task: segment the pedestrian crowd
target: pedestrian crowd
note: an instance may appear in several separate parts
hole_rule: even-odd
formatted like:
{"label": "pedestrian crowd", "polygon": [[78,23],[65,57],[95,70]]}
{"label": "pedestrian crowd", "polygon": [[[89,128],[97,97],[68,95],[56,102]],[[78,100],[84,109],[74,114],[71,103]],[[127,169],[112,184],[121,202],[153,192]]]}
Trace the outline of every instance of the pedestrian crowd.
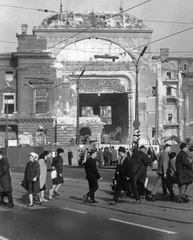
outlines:
{"label": "pedestrian crowd", "polygon": [[[79,166],[84,166],[87,182],[88,180],[89,191],[83,197],[86,202],[93,203],[98,203],[95,198],[95,194],[99,187],[98,180],[102,179],[98,169],[105,165],[115,165],[116,169],[114,175],[112,188],[114,192],[113,198],[107,202],[111,205],[116,205],[121,197],[131,196],[135,199],[134,204],[140,204],[142,197],[149,201],[156,201],[156,194],[161,186],[163,190],[163,195],[167,195],[169,191],[170,201],[177,201],[180,203],[186,203],[190,202],[189,195],[193,187],[193,145],[188,150],[187,143],[181,143],[179,153],[171,152],[171,145],[165,144],[162,150],[156,155],[152,147],[147,148],[142,144],[138,149],[138,145],[134,145],[132,149],[127,149],[124,147],[120,146],[117,152],[113,145],[111,148],[89,149],[79,151],[79,158],[78,160]],[[44,151],[40,156],[32,151],[28,156],[28,161],[25,168],[24,177],[21,186],[26,189],[27,193],[22,196],[24,201],[29,207],[33,207],[35,202],[41,204],[54,198],[59,195],[58,191],[60,187],[64,182],[63,175],[63,160],[62,156],[65,151],[61,148],[56,149],[56,156],[52,157],[52,152],[48,151]],[[0,150],[0,204],[6,204],[10,209],[14,206],[12,194],[11,174],[8,159]],[[157,179],[152,190],[148,190],[148,183],[147,168],[157,159]],[[178,185],[179,193],[178,198],[174,193],[174,184]],[[72,158],[72,154],[69,149],[68,160]],[[45,199],[45,190],[49,196]],[[4,200],[6,196],[8,200],[7,204]]]}
{"label": "pedestrian crowd", "polygon": [[[24,174],[24,178],[21,183],[21,186],[28,192],[22,196],[24,202],[27,203],[28,207],[33,207],[35,201],[41,204],[50,200],[59,195],[58,190],[62,183],[64,183],[63,176],[63,160],[62,156],[64,151],[61,147],[56,150],[57,155],[52,159],[52,151],[45,151],[39,156],[34,152],[29,153],[28,157],[28,161],[25,168]],[[0,194],[1,198],[0,203],[6,205],[10,208],[14,206],[12,195],[11,175],[9,165],[7,158],[3,156],[3,152],[0,151]],[[45,191],[48,191],[48,199],[46,199],[44,195]],[[8,200],[8,204],[3,200],[7,195]]]}

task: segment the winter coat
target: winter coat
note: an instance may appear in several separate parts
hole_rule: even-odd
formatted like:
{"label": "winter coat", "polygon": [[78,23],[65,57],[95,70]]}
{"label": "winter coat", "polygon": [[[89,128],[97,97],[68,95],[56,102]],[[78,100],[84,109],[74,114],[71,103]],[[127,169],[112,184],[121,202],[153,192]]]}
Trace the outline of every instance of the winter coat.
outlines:
{"label": "winter coat", "polygon": [[62,177],[63,169],[63,158],[61,156],[57,156],[55,157],[54,157],[52,162],[52,166],[55,167],[57,173],[57,177],[54,179],[53,180],[53,184],[56,185],[64,183],[63,176]]}
{"label": "winter coat", "polygon": [[112,162],[117,161],[118,155],[117,154],[117,150],[116,149],[112,149],[111,154],[112,155],[111,160],[114,161]]}
{"label": "winter coat", "polygon": [[151,164],[153,160],[147,156],[148,155],[141,151],[139,151],[136,157],[135,164],[133,168],[133,173],[134,181],[136,182],[137,180],[141,182],[141,183],[145,183],[145,180],[147,176],[147,169],[148,165],[150,165]]}
{"label": "winter coat", "polygon": [[52,159],[48,158],[47,157],[46,163],[47,169],[46,184],[46,189],[49,190],[53,188],[53,184],[51,176],[52,169],[53,170],[51,166],[52,162]]}
{"label": "winter coat", "polygon": [[168,154],[165,150],[163,151],[159,154],[158,161],[158,163],[157,174],[166,174],[169,166],[169,156]]}
{"label": "winter coat", "polygon": [[4,157],[0,159],[0,193],[6,192],[10,192],[12,191],[11,178],[9,166],[9,163],[6,157]]}
{"label": "winter coat", "polygon": [[101,178],[101,177],[97,169],[96,162],[96,160],[91,157],[89,157],[86,161],[85,165],[86,179],[88,179],[97,180]]}
{"label": "winter coat", "polygon": [[39,159],[38,162],[40,166],[40,189],[42,189],[46,182],[47,172],[47,166],[45,160],[46,159],[41,158],[43,159]]}
{"label": "winter coat", "polygon": [[[29,161],[26,165],[24,176],[24,185],[26,186],[26,190],[31,194],[31,193],[35,193],[35,194],[40,192],[40,184],[39,180],[40,172],[40,166],[38,162],[36,161],[32,161],[34,162]],[[35,181],[32,180],[36,177],[38,179]]]}
{"label": "winter coat", "polygon": [[183,151],[180,151],[176,158],[176,174],[180,185],[191,183],[193,182],[193,173],[192,166],[189,161],[189,158],[187,153]]}
{"label": "winter coat", "polygon": [[129,183],[127,179],[127,178],[131,178],[132,176],[132,162],[131,158],[128,157],[126,153],[125,156],[121,159],[119,161],[116,167],[115,178],[116,179],[118,183],[117,184],[124,187],[123,188],[124,190],[129,189]]}

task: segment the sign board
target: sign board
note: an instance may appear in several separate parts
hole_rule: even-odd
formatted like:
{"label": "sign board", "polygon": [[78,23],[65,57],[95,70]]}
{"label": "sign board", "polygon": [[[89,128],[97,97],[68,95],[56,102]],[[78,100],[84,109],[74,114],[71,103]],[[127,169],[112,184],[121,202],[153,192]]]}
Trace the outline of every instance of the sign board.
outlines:
{"label": "sign board", "polygon": [[133,121],[133,127],[136,129],[138,129],[140,125],[140,122],[138,120],[134,120],[136,121]]}

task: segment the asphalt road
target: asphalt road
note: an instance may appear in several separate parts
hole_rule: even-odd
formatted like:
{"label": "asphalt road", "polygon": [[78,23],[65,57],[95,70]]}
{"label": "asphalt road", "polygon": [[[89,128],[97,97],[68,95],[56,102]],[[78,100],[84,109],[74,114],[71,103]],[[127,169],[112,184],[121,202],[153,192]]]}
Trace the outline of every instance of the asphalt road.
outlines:
{"label": "asphalt road", "polygon": [[[21,196],[25,191],[19,184],[23,177],[23,168],[12,168],[13,195],[15,205],[13,209],[8,209],[4,206],[0,206],[0,240],[59,240],[64,239],[79,240],[104,240],[116,240],[121,239],[140,240],[144,239],[153,240],[188,240],[193,238],[193,233],[192,229],[193,225],[192,215],[192,209],[178,209],[179,203],[172,204],[173,210],[169,208],[170,202],[156,202],[156,205],[143,199],[142,204],[136,206],[132,204],[134,199],[129,198],[122,200],[115,206],[110,206],[106,201],[112,198],[112,192],[110,186],[111,179],[114,173],[114,169],[100,169],[103,180],[99,182],[100,188],[95,195],[99,203],[94,205],[84,202],[82,196],[87,192],[88,188],[85,178],[84,169],[64,167],[65,182],[59,190],[60,195],[55,199],[47,202],[42,205],[36,204],[31,208],[27,207],[22,201]],[[149,171],[150,179],[155,179],[156,176],[155,172]],[[187,219],[181,219],[182,214],[187,214]]]}

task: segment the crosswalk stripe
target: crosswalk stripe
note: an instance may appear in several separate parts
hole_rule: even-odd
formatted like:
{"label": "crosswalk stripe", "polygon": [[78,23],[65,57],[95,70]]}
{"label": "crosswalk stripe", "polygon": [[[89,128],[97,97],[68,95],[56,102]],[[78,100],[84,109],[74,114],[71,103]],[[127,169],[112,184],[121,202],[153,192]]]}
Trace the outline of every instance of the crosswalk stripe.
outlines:
{"label": "crosswalk stripe", "polygon": [[124,223],[126,224],[135,226],[148,229],[156,231],[163,232],[169,234],[177,234],[177,232],[174,232],[162,229],[152,227],[144,225],[134,223],[121,220],[112,218],[109,218],[109,220],[117,222]]}

